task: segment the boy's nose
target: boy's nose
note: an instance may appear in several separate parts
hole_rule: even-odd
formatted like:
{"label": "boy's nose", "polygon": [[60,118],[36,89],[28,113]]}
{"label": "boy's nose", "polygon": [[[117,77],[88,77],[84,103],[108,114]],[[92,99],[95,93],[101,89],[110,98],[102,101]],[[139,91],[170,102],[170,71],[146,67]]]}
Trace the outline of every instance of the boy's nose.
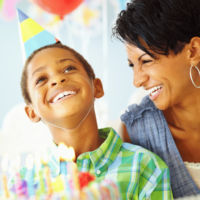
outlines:
{"label": "boy's nose", "polygon": [[51,86],[54,86],[60,83],[62,83],[66,81],[66,78],[62,78],[64,79],[56,80],[54,78],[54,81],[52,81]]}

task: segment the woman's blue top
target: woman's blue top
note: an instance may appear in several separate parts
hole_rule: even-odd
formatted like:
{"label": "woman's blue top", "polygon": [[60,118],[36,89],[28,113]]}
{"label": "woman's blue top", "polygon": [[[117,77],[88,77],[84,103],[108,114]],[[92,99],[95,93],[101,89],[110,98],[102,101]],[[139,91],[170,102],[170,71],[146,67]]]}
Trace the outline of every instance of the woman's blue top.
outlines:
{"label": "woman's blue top", "polygon": [[167,123],[163,113],[161,110],[157,109],[153,102],[149,98],[149,96],[145,96],[140,104],[141,105],[134,104],[128,107],[129,111],[126,111],[121,117],[121,119],[125,124],[132,143],[143,147],[153,152],[163,159],[170,169],[171,185],[174,198],[200,194],[200,190],[191,177],[181,157],[174,141]]}

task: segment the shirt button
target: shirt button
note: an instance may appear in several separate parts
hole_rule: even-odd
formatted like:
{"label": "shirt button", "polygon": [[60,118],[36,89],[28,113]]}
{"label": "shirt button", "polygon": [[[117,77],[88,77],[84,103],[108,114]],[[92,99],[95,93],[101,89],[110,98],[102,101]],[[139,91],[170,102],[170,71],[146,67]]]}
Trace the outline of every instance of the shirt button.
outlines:
{"label": "shirt button", "polygon": [[100,169],[99,171],[98,169],[96,173],[99,175],[101,173]]}

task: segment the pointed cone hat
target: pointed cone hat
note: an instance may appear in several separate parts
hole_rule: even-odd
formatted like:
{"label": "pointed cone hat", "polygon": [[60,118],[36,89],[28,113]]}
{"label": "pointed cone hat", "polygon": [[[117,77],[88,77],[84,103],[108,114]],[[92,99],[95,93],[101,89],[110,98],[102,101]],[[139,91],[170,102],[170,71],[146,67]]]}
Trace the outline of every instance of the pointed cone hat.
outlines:
{"label": "pointed cone hat", "polygon": [[44,46],[48,45],[53,44],[59,41],[51,34],[47,31],[41,26],[32,19],[30,18],[21,11],[18,8],[18,16],[20,29],[21,35],[21,42],[23,58],[24,61],[36,50]]}

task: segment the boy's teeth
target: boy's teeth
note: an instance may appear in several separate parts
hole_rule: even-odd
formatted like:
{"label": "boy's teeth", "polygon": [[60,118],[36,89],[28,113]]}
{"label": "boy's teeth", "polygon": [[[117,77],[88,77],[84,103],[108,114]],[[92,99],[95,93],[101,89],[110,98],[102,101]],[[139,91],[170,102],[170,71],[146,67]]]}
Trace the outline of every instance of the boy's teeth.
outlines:
{"label": "boy's teeth", "polygon": [[64,95],[64,93],[60,93],[62,94],[59,94],[59,98],[62,98]]}
{"label": "boy's teeth", "polygon": [[62,97],[67,96],[71,94],[76,94],[76,92],[74,91],[66,91],[64,92],[59,94],[53,99],[53,103],[54,103],[61,98],[64,98]]}
{"label": "boy's teeth", "polygon": [[69,94],[66,90],[64,93],[65,97],[66,96]]}

